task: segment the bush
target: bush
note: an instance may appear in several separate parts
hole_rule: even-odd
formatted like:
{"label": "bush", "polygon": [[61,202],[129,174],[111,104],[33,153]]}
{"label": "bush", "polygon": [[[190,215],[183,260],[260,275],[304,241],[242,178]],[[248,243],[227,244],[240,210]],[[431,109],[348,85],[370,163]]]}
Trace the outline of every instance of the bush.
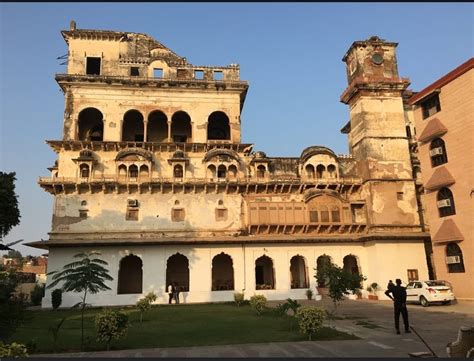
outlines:
{"label": "bush", "polygon": [[312,300],[313,295],[313,291],[310,289],[308,289],[305,293],[307,297],[308,300]]}
{"label": "bush", "polygon": [[144,298],[139,300],[136,305],[137,307],[140,311],[140,322],[142,322],[143,317],[144,313],[150,309],[151,308],[151,304],[155,301],[157,297],[156,296],[153,292],[149,292]]}
{"label": "bush", "polygon": [[325,310],[321,308],[317,307],[302,307],[297,311],[296,315],[301,333],[308,335],[310,342],[311,340],[311,336],[316,333],[322,326],[325,316]]}
{"label": "bush", "polygon": [[0,341],[0,357],[13,358],[18,358],[27,357],[28,355],[26,346],[23,344],[16,343],[14,342],[10,344],[4,344],[4,343]]}
{"label": "bush", "polygon": [[97,331],[97,341],[102,341],[106,342],[107,350],[111,349],[110,348],[110,344],[112,339],[118,339],[124,337],[126,333],[129,326],[128,317],[125,313],[118,311],[106,310],[95,317],[95,324]]}
{"label": "bush", "polygon": [[286,315],[289,308],[288,302],[283,304],[278,304],[275,309],[275,312],[278,316],[282,316]]}
{"label": "bush", "polygon": [[241,306],[243,304],[244,300],[244,293],[240,293],[236,292],[238,293],[234,293],[234,301],[237,306]]}
{"label": "bush", "polygon": [[51,292],[52,301],[52,306],[54,310],[58,309],[60,306],[62,302],[62,289],[56,289]]}
{"label": "bush", "polygon": [[45,285],[42,285],[36,284],[33,290],[31,291],[30,296],[32,304],[36,306],[41,305],[42,298],[44,297],[45,291]]}
{"label": "bush", "polygon": [[267,301],[266,297],[262,295],[255,295],[250,298],[250,304],[251,306],[257,313],[259,315],[261,314],[266,305]]}
{"label": "bush", "polygon": [[287,301],[288,309],[291,309],[293,313],[293,315],[296,315],[298,308],[302,307],[301,306],[301,304],[299,304],[297,300],[293,300],[290,298],[288,298]]}

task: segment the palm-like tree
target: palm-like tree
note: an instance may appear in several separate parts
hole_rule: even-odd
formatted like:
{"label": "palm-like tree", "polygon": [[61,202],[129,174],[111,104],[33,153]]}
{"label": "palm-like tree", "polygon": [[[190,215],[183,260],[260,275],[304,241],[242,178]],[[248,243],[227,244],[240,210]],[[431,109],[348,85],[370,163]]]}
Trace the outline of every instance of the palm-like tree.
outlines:
{"label": "palm-like tree", "polygon": [[86,305],[86,298],[88,293],[95,294],[101,291],[112,289],[105,284],[105,280],[113,280],[108,271],[103,265],[108,265],[107,262],[95,257],[101,254],[96,251],[85,252],[74,255],[74,258],[81,259],[65,265],[61,271],[54,271],[47,273],[52,276],[53,282],[47,286],[48,289],[56,286],[59,282],[63,282],[61,289],[65,292],[71,292],[82,293],[82,301],[73,307],[81,307],[81,349],[83,348],[84,330],[84,312]]}

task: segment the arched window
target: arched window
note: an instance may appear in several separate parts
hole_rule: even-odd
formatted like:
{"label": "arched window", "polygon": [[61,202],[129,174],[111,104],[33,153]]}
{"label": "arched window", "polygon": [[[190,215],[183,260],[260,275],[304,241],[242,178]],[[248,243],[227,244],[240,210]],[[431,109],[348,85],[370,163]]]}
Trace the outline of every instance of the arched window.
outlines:
{"label": "arched window", "polygon": [[262,289],[275,289],[275,279],[274,272],[273,263],[272,259],[267,256],[262,256],[255,261],[255,266],[256,288],[257,290]]}
{"label": "arched window", "polygon": [[455,243],[452,242],[447,244],[446,249],[446,262],[448,266],[448,273],[464,273],[465,271],[462,251],[460,247]]}
{"label": "arched window", "polygon": [[219,165],[217,169],[217,177],[220,179],[225,179],[226,177],[226,166],[222,165]]}
{"label": "arched window", "polygon": [[237,167],[234,165],[230,165],[228,168],[228,178],[231,179],[236,179],[237,177]]}
{"label": "arched window", "polygon": [[321,164],[316,167],[316,175],[318,179],[320,179],[324,177],[325,167]]}
{"label": "arched window", "polygon": [[437,198],[437,205],[439,212],[439,216],[442,217],[448,216],[456,214],[455,209],[455,205],[453,195],[449,188],[444,187],[446,188],[442,188],[438,191]]}
{"label": "arched window", "polygon": [[90,173],[90,170],[89,165],[85,164],[81,164],[80,167],[80,177],[83,178],[88,178]]}
{"label": "arched window", "polygon": [[340,223],[341,222],[340,211],[339,207],[335,206],[331,208],[331,221],[336,223]]}
{"label": "arched window", "polygon": [[228,255],[224,253],[215,256],[212,261],[212,291],[221,291],[234,290],[234,275],[232,258]]}
{"label": "arched window", "polygon": [[120,179],[126,179],[127,175],[127,167],[125,165],[121,164],[118,168],[118,174]]}
{"label": "arched window", "polygon": [[309,285],[305,260],[302,256],[298,255],[291,258],[290,262],[291,284],[291,288],[293,289],[308,288],[308,283]]}
{"label": "arched window", "polygon": [[183,169],[182,165],[178,165],[180,164],[176,165],[175,164],[173,172],[174,178],[183,178]]}
{"label": "arched window", "polygon": [[346,272],[354,275],[358,275],[360,274],[359,269],[359,267],[357,259],[354,255],[348,255],[343,258],[343,268]]}
{"label": "arched window", "polygon": [[329,211],[327,206],[322,205],[321,207],[320,205],[320,214],[321,222],[329,222]]}
{"label": "arched window", "polygon": [[216,178],[216,167],[213,165],[209,165],[207,169],[207,175],[208,179],[212,179]]}
{"label": "arched window", "polygon": [[441,138],[436,138],[431,142],[430,147],[430,155],[432,167],[435,167],[448,162],[446,150],[445,143]]}
{"label": "arched window", "polygon": [[317,271],[316,276],[317,274],[318,287],[322,287],[323,288],[327,286],[329,280],[326,278],[322,278],[322,274],[326,267],[330,266],[332,261],[330,257],[327,255],[323,255],[317,258]]}
{"label": "arched window", "polygon": [[135,165],[131,165],[129,168],[129,178],[138,178],[138,167]]}
{"label": "arched window", "polygon": [[190,142],[192,138],[192,134],[191,119],[187,113],[183,111],[178,111],[172,115],[171,134],[172,141],[176,143],[183,142]]}
{"label": "arched window", "polygon": [[143,267],[142,260],[138,257],[133,255],[129,255],[121,259],[119,266],[117,294],[138,294],[142,293],[142,282],[143,276],[142,265]]}
{"label": "arched window", "polygon": [[158,110],[153,112],[148,116],[147,129],[147,142],[166,142],[168,138],[168,127],[167,118],[165,114]]}
{"label": "arched window", "polygon": [[306,173],[306,177],[309,179],[314,179],[315,177],[315,170],[313,165],[309,164],[305,166]]}
{"label": "arched window", "polygon": [[181,292],[189,292],[189,263],[188,258],[181,254],[178,253],[168,258],[167,262],[166,277],[166,286],[174,282]]}
{"label": "arched window", "polygon": [[329,165],[327,169],[329,178],[336,178],[337,174],[336,173],[336,168],[333,164]]}
{"label": "arched window", "polygon": [[230,140],[230,128],[229,119],[226,114],[220,111],[216,111],[211,114],[208,119],[208,133],[207,131],[208,140]]}
{"label": "arched window", "polygon": [[140,177],[143,178],[147,178],[149,175],[149,170],[147,165],[141,165],[140,168]]}
{"label": "arched window", "polygon": [[79,113],[78,120],[78,140],[89,141],[103,141],[103,117],[102,113],[98,110],[94,108],[86,108]]}
{"label": "arched window", "polygon": [[144,142],[144,127],[143,116],[139,111],[135,110],[130,110],[125,113],[123,121],[122,130],[122,141]]}
{"label": "arched window", "polygon": [[265,166],[261,165],[260,164],[257,168],[257,178],[261,179],[265,178],[265,173],[266,171]]}

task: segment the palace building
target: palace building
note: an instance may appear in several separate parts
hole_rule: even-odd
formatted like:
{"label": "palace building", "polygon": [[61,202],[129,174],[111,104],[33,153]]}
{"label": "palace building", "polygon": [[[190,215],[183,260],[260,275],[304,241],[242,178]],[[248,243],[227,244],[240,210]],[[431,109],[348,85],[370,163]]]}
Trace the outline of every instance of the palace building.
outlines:
{"label": "palace building", "polygon": [[[272,157],[241,141],[242,112],[249,84],[239,78],[239,65],[218,66],[196,66],[146,34],[112,31],[78,29],[73,21],[69,30],[61,32],[68,46],[67,73],[55,75],[65,97],[63,139],[46,141],[58,156],[49,177],[40,177],[39,184],[55,198],[50,239],[29,244],[49,251],[48,271],[59,270],[79,252],[90,250],[100,251],[114,279],[109,284],[112,290],[89,296],[93,305],[132,305],[147,292],[156,292],[159,303],[167,303],[166,285],[175,281],[181,289],[183,302],[231,301],[235,292],[244,292],[247,298],[255,294],[264,294],[268,299],[305,298],[306,289],[316,290],[315,268],[330,260],[351,272],[357,272],[367,277],[366,285],[376,282],[381,286],[380,296],[389,279],[428,279],[429,252],[424,251],[429,238],[424,225],[415,168],[417,160],[408,134],[410,108],[405,101],[408,79],[399,77],[396,56],[396,44],[376,37],[353,43],[342,59],[346,65],[348,85],[339,99],[349,107],[350,120],[341,130],[348,138],[350,154],[336,154],[326,146],[310,146],[294,157]],[[63,308],[78,303],[75,294],[63,294]],[[47,290],[42,307],[51,307],[51,290]]]}

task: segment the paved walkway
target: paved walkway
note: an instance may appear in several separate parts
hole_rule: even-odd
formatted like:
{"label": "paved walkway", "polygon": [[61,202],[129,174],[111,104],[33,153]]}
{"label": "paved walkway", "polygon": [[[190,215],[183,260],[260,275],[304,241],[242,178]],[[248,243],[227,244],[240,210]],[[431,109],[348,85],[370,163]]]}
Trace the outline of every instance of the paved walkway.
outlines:
{"label": "paved walkway", "polygon": [[[244,358],[253,357],[408,357],[408,353],[428,351],[426,347],[414,333],[396,335],[393,324],[393,307],[391,301],[345,300],[339,308],[338,314],[346,319],[331,320],[330,324],[338,329],[358,336],[361,340],[336,341],[290,342],[194,347],[143,349],[48,355],[36,355],[40,357],[184,357],[204,357],[209,358],[240,357]],[[418,305],[408,305],[410,323],[426,341],[439,357],[447,357],[445,344],[456,339],[459,326],[474,326],[474,302],[462,301],[456,304],[448,306],[432,306],[425,308]],[[331,307],[329,298],[321,301],[300,301],[303,304]],[[270,302],[274,305],[279,302]]]}

